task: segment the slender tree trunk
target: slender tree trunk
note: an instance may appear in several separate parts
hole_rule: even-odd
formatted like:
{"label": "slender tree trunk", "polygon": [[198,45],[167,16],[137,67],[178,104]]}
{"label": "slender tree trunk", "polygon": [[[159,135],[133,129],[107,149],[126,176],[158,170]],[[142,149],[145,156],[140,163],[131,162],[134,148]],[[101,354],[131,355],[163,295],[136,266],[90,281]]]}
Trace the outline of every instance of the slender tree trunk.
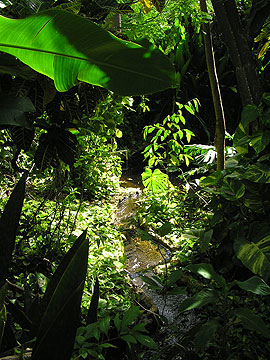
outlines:
{"label": "slender tree trunk", "polygon": [[[225,126],[226,128],[221,94],[219,84],[216,68],[212,40],[211,32],[209,23],[203,23],[202,27],[204,34],[204,43],[206,60],[207,66],[211,89],[215,113],[216,120],[215,137],[215,146],[217,153],[217,170],[222,170],[225,166]],[[200,7],[203,12],[208,12],[207,7],[206,0],[200,0]]]}
{"label": "slender tree trunk", "polygon": [[224,41],[227,47],[232,62],[235,68],[239,92],[243,106],[250,104],[254,104],[258,105],[261,99],[262,91],[256,68],[256,64],[249,46],[248,38],[248,34],[245,33],[240,21],[236,5],[234,0],[212,0],[212,4],[215,12],[220,30]]}

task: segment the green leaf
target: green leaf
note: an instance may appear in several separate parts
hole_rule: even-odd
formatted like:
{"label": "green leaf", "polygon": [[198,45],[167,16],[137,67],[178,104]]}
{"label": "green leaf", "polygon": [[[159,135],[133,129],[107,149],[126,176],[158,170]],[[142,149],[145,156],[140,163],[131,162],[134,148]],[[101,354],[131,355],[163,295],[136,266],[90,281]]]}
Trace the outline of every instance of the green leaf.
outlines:
{"label": "green leaf", "polygon": [[120,333],[121,325],[121,321],[119,315],[119,313],[117,313],[114,319],[114,324],[118,332],[119,333]]}
{"label": "green leaf", "polygon": [[99,325],[100,330],[108,336],[108,332],[110,327],[110,318],[111,317],[107,316],[103,318],[99,321],[98,327]]}
{"label": "green leaf", "polygon": [[132,324],[138,316],[139,314],[140,309],[139,306],[132,306],[126,311],[121,321],[121,328],[120,326],[121,331],[126,330],[128,326]]}
{"label": "green leaf", "polygon": [[167,286],[170,286],[174,284],[180,279],[183,277],[183,271],[181,270],[174,270],[169,276],[167,280]]}
{"label": "green leaf", "polygon": [[223,277],[216,273],[212,265],[211,264],[201,263],[199,264],[193,264],[186,266],[186,268],[185,269],[192,272],[200,275],[207,279],[215,280],[217,284],[223,287],[225,284],[225,280]]}
{"label": "green leaf", "polygon": [[158,350],[158,346],[157,345],[152,338],[146,335],[139,333],[133,333],[134,337],[143,345],[149,348],[156,350]]}
{"label": "green leaf", "polygon": [[202,252],[205,252],[208,248],[208,247],[213,235],[213,229],[209,229],[211,230],[205,231],[203,232],[200,237],[200,248]]}
{"label": "green leaf", "polygon": [[100,338],[100,333],[98,325],[98,323],[94,323],[87,325],[85,328],[85,333],[84,335],[85,339],[91,339],[93,336],[98,342]]}
{"label": "green leaf", "polygon": [[99,284],[98,277],[97,277],[95,282],[94,289],[90,304],[86,320],[86,325],[97,322],[97,314],[99,299]]}
{"label": "green leaf", "polygon": [[144,186],[155,193],[167,190],[170,183],[167,175],[163,173],[158,169],[156,169],[152,172],[151,168],[146,168],[144,172],[143,174],[142,172],[142,181]]}
{"label": "green leaf", "polygon": [[253,277],[243,282],[239,281],[236,281],[237,284],[240,288],[250,292],[254,293],[258,295],[270,295],[270,287],[266,284],[264,280],[256,276]]}
{"label": "green leaf", "polygon": [[8,269],[11,261],[12,253],[14,248],[17,230],[19,223],[20,216],[25,194],[25,189],[26,175],[24,174],[19,181],[12,192],[2,214],[0,221],[0,281],[0,285],[1,287],[4,283],[8,273]]}
{"label": "green leaf", "polygon": [[146,47],[119,39],[87,19],[62,10],[47,10],[26,18],[18,20],[0,17],[0,50],[15,56],[35,70],[53,79],[57,90],[64,92],[81,81],[104,87],[122,95],[135,95],[150,93],[172,87],[175,83],[175,72],[167,57],[151,44]]}
{"label": "green leaf", "polygon": [[259,316],[255,314],[250,310],[246,308],[240,308],[235,311],[235,314],[237,317],[242,323],[245,328],[251,330],[255,331],[260,334],[261,334],[267,338],[270,338],[270,330],[266,325],[260,316]]}
{"label": "green leaf", "polygon": [[172,295],[186,295],[187,293],[187,291],[185,287],[175,286],[173,287],[166,292],[167,294]]}
{"label": "green leaf", "polygon": [[147,332],[147,330],[145,328],[146,324],[144,323],[139,323],[135,325],[132,329],[132,331]]}
{"label": "green leaf", "polygon": [[211,320],[201,326],[199,330],[196,334],[194,339],[195,345],[195,349],[197,352],[202,351],[205,349],[215,334],[217,330],[220,326],[219,322],[216,320]]}
{"label": "green leaf", "polygon": [[270,183],[270,170],[268,165],[261,163],[256,163],[258,164],[250,165],[249,165],[245,172],[244,171],[243,177],[248,180],[253,182],[260,183]]}
{"label": "green leaf", "polygon": [[217,186],[219,182],[223,177],[223,175],[221,171],[219,170],[220,171],[216,171],[212,174],[206,177],[201,179],[200,182],[200,186],[204,187],[213,186]]}
{"label": "green leaf", "polygon": [[200,308],[206,305],[211,303],[212,304],[217,302],[218,300],[218,294],[215,290],[211,289],[203,289],[203,290],[193,296],[192,297],[185,300],[181,303],[179,308],[179,312],[187,311],[196,308]]}
{"label": "green leaf", "polygon": [[190,114],[195,115],[195,112],[193,108],[192,110],[192,107],[188,105],[184,105],[185,108]]}
{"label": "green leaf", "polygon": [[21,97],[11,96],[0,92],[0,126],[15,126],[24,127],[30,129],[32,128],[32,124],[30,124],[25,115],[26,112],[32,112],[36,110],[30,99],[26,97]]}
{"label": "green leaf", "polygon": [[257,154],[261,152],[269,145],[270,139],[270,132],[267,130],[263,131],[258,131],[257,133],[253,134],[250,141],[250,145],[253,147]]}
{"label": "green leaf", "polygon": [[241,121],[239,125],[239,128],[245,133],[247,133],[248,132],[249,124],[256,120],[258,118],[259,114],[259,113],[258,109],[256,105],[249,105],[251,104],[247,105],[243,108],[241,116]]}
{"label": "green leaf", "polygon": [[136,338],[130,334],[126,334],[128,335],[122,335],[120,338],[127,342],[128,344],[132,343],[130,344],[136,344],[137,342]]}
{"label": "green leaf", "polygon": [[162,283],[161,283],[158,281],[145,275],[140,275],[140,278],[147,284],[148,284],[151,289],[155,290],[159,290],[163,287]]}
{"label": "green leaf", "polygon": [[227,178],[225,178],[222,185],[221,189],[221,194],[224,198],[228,200],[233,201],[237,200],[243,196],[245,192],[245,186],[242,182],[235,180]]}
{"label": "green leaf", "polygon": [[162,237],[172,232],[172,226],[170,222],[165,222],[158,230],[158,234]]}
{"label": "green leaf", "polygon": [[243,264],[255,274],[262,276],[266,281],[270,275],[270,234],[260,239],[256,242],[250,242],[240,233],[235,236],[234,248],[237,258],[240,259]]}
{"label": "green leaf", "polygon": [[184,129],[186,135],[187,141],[189,144],[190,142],[192,137],[196,135],[192,132],[192,131],[188,129]]}
{"label": "green leaf", "polygon": [[102,347],[105,348],[116,348],[118,347],[114,345],[109,343],[104,343],[99,345]]}
{"label": "green leaf", "polygon": [[53,275],[47,287],[42,303],[43,306],[47,305],[39,327],[35,344],[33,349],[32,360],[63,360],[70,359],[73,350],[73,346],[80,314],[81,299],[86,275],[88,260],[88,241],[86,237],[86,231],[84,231],[65,256]]}

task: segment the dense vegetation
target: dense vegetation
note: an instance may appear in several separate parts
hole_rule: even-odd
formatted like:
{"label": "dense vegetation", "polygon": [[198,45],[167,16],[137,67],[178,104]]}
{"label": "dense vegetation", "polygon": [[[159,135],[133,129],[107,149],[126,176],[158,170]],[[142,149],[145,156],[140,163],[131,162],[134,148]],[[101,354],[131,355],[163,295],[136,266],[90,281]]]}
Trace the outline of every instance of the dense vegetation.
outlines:
{"label": "dense vegetation", "polygon": [[[270,351],[270,284],[270,187],[270,149],[269,27],[270,1],[232,0],[209,1],[149,0],[130,1],[98,0],[67,1],[63,0],[2,0],[0,23],[0,185],[0,359],[64,360],[87,359],[268,359]],[[166,302],[173,295],[179,303],[176,318],[192,313],[196,320],[185,331],[170,322],[133,283],[127,267],[128,257],[125,248],[129,234],[136,232],[150,246],[160,248],[161,263],[139,273],[143,282]],[[131,195],[122,186],[122,174],[140,176],[143,191],[140,197]],[[130,198],[133,207],[125,220],[117,215],[124,201]]]}

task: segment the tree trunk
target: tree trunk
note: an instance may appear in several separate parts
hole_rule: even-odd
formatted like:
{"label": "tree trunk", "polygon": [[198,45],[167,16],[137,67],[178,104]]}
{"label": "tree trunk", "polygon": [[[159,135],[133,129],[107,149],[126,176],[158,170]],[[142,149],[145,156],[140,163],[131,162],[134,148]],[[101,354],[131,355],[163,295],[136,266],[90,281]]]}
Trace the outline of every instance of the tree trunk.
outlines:
{"label": "tree trunk", "polygon": [[248,43],[248,34],[245,33],[239,18],[236,5],[234,0],[212,0],[212,4],[218,21],[218,25],[221,31],[223,39],[228,49],[230,57],[235,68],[239,92],[243,106],[250,104],[258,105],[261,99],[262,94],[262,90],[256,69],[256,64]]}
{"label": "tree trunk", "polygon": [[[217,154],[217,170],[223,170],[225,166],[225,118],[224,114],[221,94],[219,84],[216,68],[215,59],[213,49],[212,39],[210,27],[209,23],[203,23],[202,27],[204,34],[204,43],[206,60],[213,101],[215,113],[216,120],[215,137],[215,146]],[[200,0],[200,6],[202,11],[208,13],[207,7],[206,0]]]}

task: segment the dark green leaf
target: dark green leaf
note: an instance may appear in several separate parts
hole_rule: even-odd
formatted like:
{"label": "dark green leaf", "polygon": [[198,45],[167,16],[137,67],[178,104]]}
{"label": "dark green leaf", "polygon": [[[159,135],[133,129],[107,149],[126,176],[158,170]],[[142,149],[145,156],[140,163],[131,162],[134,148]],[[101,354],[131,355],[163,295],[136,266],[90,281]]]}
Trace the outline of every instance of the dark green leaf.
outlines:
{"label": "dark green leaf", "polygon": [[246,308],[240,308],[235,311],[235,314],[237,317],[242,323],[245,328],[251,330],[255,331],[261,334],[267,338],[270,338],[270,330],[265,324],[261,317],[255,314],[250,310]]}
{"label": "dark green leaf", "polygon": [[266,284],[264,280],[256,276],[253,277],[243,282],[239,281],[236,281],[237,285],[242,289],[249,291],[258,295],[270,295],[270,287]]}
{"label": "dark green leaf", "polygon": [[107,316],[103,318],[99,321],[98,325],[100,330],[108,336],[108,332],[110,327],[110,318],[111,317]]}
{"label": "dark green leaf", "polygon": [[119,315],[119,313],[117,313],[114,319],[114,324],[118,332],[120,333],[121,325],[121,321]]}
{"label": "dark green leaf", "polygon": [[1,53],[0,56],[0,73],[3,74],[8,74],[14,76],[20,77],[26,80],[35,80],[37,76],[35,72],[29,67],[24,64],[23,64],[17,59],[10,55],[5,53]]}
{"label": "dark green leaf", "polygon": [[122,331],[126,330],[128,326],[132,324],[138,316],[139,314],[140,309],[139,306],[132,306],[125,312],[123,317],[121,321],[121,331]]}
{"label": "dark green leaf", "polygon": [[132,344],[136,344],[137,342],[137,341],[134,336],[130,335],[132,334],[128,334],[126,335],[122,335],[121,338],[122,339],[128,343]]}
{"label": "dark green leaf", "polygon": [[168,234],[172,231],[172,226],[170,222],[167,222],[163,224],[158,230],[158,234],[163,237],[164,236]]}
{"label": "dark green leaf", "polygon": [[3,212],[0,221],[0,280],[0,287],[4,284],[8,271],[15,243],[15,240],[18,226],[25,193],[25,189],[26,175],[24,174],[21,178],[11,194]]}
{"label": "dark green leaf", "polygon": [[138,333],[133,333],[134,337],[143,345],[149,348],[156,350],[158,350],[158,346],[157,345],[152,338],[146,335]]}
{"label": "dark green leaf", "polygon": [[202,252],[205,252],[208,248],[210,242],[212,238],[213,233],[213,229],[210,229],[210,230],[203,232],[203,233],[200,237],[200,247]]}
{"label": "dark green leaf", "polygon": [[169,286],[175,284],[177,281],[183,277],[183,271],[181,270],[174,270],[169,276],[166,283],[168,287]]}
{"label": "dark green leaf", "polygon": [[187,293],[187,291],[185,287],[180,287],[177,286],[173,287],[167,291],[167,294],[172,295],[186,295]]}
{"label": "dark green leaf", "polygon": [[94,287],[94,291],[92,296],[91,301],[88,312],[86,321],[86,325],[96,322],[97,322],[97,314],[99,299],[99,283],[98,278],[97,276],[96,281]]}
{"label": "dark green leaf", "polygon": [[38,168],[42,171],[50,165],[56,166],[57,161],[57,156],[64,162],[69,165],[74,165],[77,148],[77,141],[76,136],[68,131],[62,129],[54,126],[49,129],[47,133],[41,135],[39,141],[39,145],[36,152],[35,157],[35,163]]}
{"label": "dark green leaf", "polygon": [[18,126],[27,128],[31,130],[32,124],[30,124],[25,116],[25,112],[32,112],[36,110],[30,99],[26,97],[20,97],[10,96],[6,94],[0,93],[0,126]]}
{"label": "dark green leaf", "polygon": [[189,298],[185,300],[181,303],[179,308],[179,312],[187,311],[196,308],[200,308],[206,305],[211,303],[212,304],[216,303],[218,300],[218,294],[215,290],[211,289],[204,289],[190,298]]}
{"label": "dark green leaf", "polygon": [[9,301],[7,305],[7,309],[8,311],[12,316],[15,320],[21,327],[23,329],[31,330],[32,328],[32,323],[31,321],[25,313],[22,308],[18,306],[10,301]]}
{"label": "dark green leaf", "polygon": [[18,148],[27,151],[29,150],[31,145],[34,138],[34,131],[23,127],[13,126],[11,127],[9,127],[8,131],[10,136],[12,139],[12,140],[17,147]]}
{"label": "dark green leaf", "polygon": [[221,194],[225,199],[233,201],[237,200],[243,196],[245,192],[245,186],[242,182],[234,180],[234,179],[225,178],[221,188]]}
{"label": "dark green leaf", "polygon": [[140,277],[145,283],[149,285],[150,288],[155,290],[159,290],[163,287],[162,283],[161,283],[158,281],[154,279],[144,275],[140,275]]}
{"label": "dark green leaf", "polygon": [[240,129],[245,133],[247,133],[250,122],[251,123],[257,119],[259,115],[259,111],[256,105],[247,105],[243,108],[241,116],[241,121],[239,125]]}
{"label": "dark green leaf", "polygon": [[223,286],[225,285],[225,279],[220,275],[216,273],[212,265],[211,264],[201,263],[199,264],[193,264],[186,266],[186,268],[185,269],[202,276],[207,279],[210,279],[215,280],[218,285]]}
{"label": "dark green leaf", "polygon": [[265,164],[261,163],[256,163],[258,164],[248,166],[248,167],[244,173],[243,175],[245,179],[258,183],[270,183],[270,171],[269,167]]}
{"label": "dark green leaf", "polygon": [[136,324],[132,329],[132,331],[143,332],[147,332],[147,330],[145,328],[146,324],[144,323],[138,323],[140,324]]}
{"label": "dark green leaf", "polygon": [[73,349],[73,345],[76,333],[80,312],[81,299],[84,286],[85,279],[88,261],[88,241],[86,238],[86,232],[85,230],[65,256],[52,277],[47,287],[43,300],[43,306],[46,306],[44,314],[40,324],[35,345],[33,351],[32,360],[65,360],[70,359]]}
{"label": "dark green leaf", "polygon": [[195,348],[197,352],[203,351],[207,346],[215,334],[217,330],[220,325],[218,321],[216,320],[211,320],[206,323],[202,325],[197,333],[196,332],[195,339]]}
{"label": "dark green leaf", "polygon": [[265,130],[263,131],[258,131],[257,133],[253,134],[250,143],[250,145],[253,147],[257,154],[261,152],[269,145],[270,141],[270,132],[269,130]]}

